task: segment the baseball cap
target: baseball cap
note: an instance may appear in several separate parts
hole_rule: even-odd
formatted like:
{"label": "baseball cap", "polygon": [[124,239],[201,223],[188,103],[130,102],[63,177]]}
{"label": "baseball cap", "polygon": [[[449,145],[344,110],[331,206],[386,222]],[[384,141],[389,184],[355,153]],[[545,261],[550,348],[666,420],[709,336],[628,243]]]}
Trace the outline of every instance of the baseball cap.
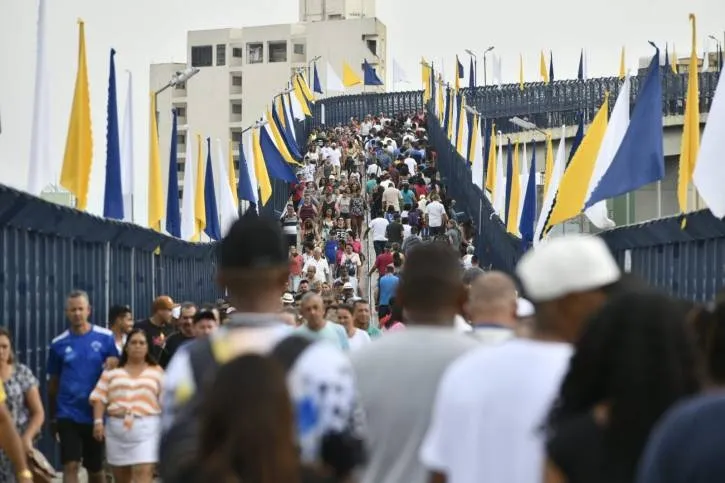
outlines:
{"label": "baseball cap", "polygon": [[152,304],[152,308],[153,312],[161,310],[172,310],[175,305],[172,298],[166,295],[163,295],[156,298]]}
{"label": "baseball cap", "polygon": [[599,237],[587,235],[569,235],[552,239],[523,255],[516,268],[516,272],[529,299],[534,302],[544,302],[558,299],[570,294],[599,289],[617,282],[621,276],[621,272],[604,241]]}
{"label": "baseball cap", "polygon": [[227,234],[220,243],[220,264],[221,268],[246,269],[258,269],[284,267],[288,265],[288,249],[283,236],[280,225],[277,221],[270,218],[258,216],[254,210],[247,210],[248,211],[232,225]]}
{"label": "baseball cap", "polygon": [[351,289],[352,290],[354,288],[350,281],[343,284],[343,290]]}

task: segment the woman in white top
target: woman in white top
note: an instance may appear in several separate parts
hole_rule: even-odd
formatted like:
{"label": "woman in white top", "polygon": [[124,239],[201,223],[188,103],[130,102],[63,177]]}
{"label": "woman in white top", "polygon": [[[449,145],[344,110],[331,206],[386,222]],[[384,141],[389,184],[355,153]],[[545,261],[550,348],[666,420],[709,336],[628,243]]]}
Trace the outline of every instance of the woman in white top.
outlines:
{"label": "woman in white top", "polygon": [[[107,462],[113,467],[113,475],[116,483],[152,483],[154,466],[158,460],[159,437],[161,432],[160,421],[161,408],[160,404],[163,370],[150,355],[147,337],[142,329],[135,329],[129,333],[118,368],[104,371],[89,399],[93,407],[94,419],[93,435],[98,441],[106,439]],[[104,423],[104,415],[108,417]]]}

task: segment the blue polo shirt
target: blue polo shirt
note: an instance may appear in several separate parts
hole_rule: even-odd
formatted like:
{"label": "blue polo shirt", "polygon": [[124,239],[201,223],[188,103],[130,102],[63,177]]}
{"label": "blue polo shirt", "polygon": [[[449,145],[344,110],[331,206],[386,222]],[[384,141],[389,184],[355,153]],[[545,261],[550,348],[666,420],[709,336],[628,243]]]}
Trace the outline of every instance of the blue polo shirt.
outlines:
{"label": "blue polo shirt", "polygon": [[399,283],[399,278],[395,275],[391,274],[387,274],[380,278],[379,283],[379,305],[384,306],[388,306],[390,303],[390,301],[395,295],[396,290]]}
{"label": "blue polo shirt", "polygon": [[56,419],[68,419],[81,424],[93,424],[92,408],[89,402],[89,397],[102,373],[104,363],[108,357],[119,357],[112,331],[98,326],[92,325],[91,330],[81,336],[66,330],[52,341],[50,346],[47,367],[47,375],[58,377],[59,385],[56,406]]}

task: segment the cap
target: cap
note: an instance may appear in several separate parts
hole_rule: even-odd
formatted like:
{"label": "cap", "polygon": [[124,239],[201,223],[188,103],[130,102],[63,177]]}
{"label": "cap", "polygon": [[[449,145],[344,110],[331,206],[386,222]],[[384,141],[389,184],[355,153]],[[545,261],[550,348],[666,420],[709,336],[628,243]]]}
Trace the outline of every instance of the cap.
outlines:
{"label": "cap", "polygon": [[294,303],[294,298],[292,294],[288,292],[287,291],[281,298],[281,302],[285,304],[290,304]]}
{"label": "cap", "polygon": [[166,295],[163,295],[156,298],[153,303],[152,306],[153,313],[160,310],[172,310],[175,305],[172,298]]}
{"label": "cap", "polygon": [[254,210],[247,210],[247,212],[234,223],[220,244],[220,266],[224,268],[245,269],[254,269],[284,267],[288,266],[288,248],[283,236],[280,225],[276,220],[270,218],[258,216]]}
{"label": "cap", "polygon": [[520,297],[517,299],[517,303],[516,316],[519,318],[524,318],[533,317],[535,314],[535,309],[532,303],[526,299]]}
{"label": "cap", "polygon": [[350,290],[354,289],[354,288],[351,282],[345,282],[343,286],[343,290],[345,290],[350,289]]}
{"label": "cap", "polygon": [[553,239],[524,254],[516,268],[516,272],[521,281],[527,295],[532,302],[544,302],[558,299],[570,294],[584,292],[601,288],[614,283],[620,279],[621,273],[605,242],[601,238],[588,235],[570,235]]}

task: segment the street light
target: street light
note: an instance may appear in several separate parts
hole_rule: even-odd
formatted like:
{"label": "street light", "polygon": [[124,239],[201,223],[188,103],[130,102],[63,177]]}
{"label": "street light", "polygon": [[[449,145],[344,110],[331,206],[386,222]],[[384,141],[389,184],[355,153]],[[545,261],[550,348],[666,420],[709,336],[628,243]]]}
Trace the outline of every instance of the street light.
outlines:
{"label": "street light", "polygon": [[478,73],[477,66],[477,57],[475,53],[468,49],[465,49],[465,51],[468,55],[472,57],[474,61],[474,86],[477,86],[477,71]]}
{"label": "street light", "polygon": [[484,69],[484,86],[487,86],[487,54],[494,50],[495,46],[490,46],[484,51],[483,55]]}
{"label": "street light", "polygon": [[[719,39],[713,35],[708,35],[708,37],[716,42],[718,50],[717,55],[718,53],[718,61],[717,59],[718,65],[718,70],[722,70],[722,65],[720,65],[722,48],[722,45]],[[706,59],[708,63],[709,65],[709,59]]]}
{"label": "street light", "polygon": [[522,119],[518,117],[509,118],[509,122],[525,130],[531,130],[536,131],[548,137],[548,134],[533,123],[529,121]]}
{"label": "street light", "polygon": [[159,116],[158,103],[158,95],[163,92],[168,88],[175,87],[180,84],[184,83],[194,76],[200,72],[200,69],[196,67],[190,67],[182,71],[177,71],[171,78],[167,84],[163,87],[159,89],[154,92],[154,102],[157,107],[156,110],[156,122],[158,127]]}

